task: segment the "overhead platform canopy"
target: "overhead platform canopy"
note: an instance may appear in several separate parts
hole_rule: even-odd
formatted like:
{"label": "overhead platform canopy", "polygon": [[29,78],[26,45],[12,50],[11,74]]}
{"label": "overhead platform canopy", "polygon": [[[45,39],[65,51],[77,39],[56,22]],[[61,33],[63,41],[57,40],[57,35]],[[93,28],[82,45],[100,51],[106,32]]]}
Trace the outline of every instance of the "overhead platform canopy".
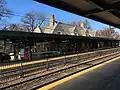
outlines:
{"label": "overhead platform canopy", "polygon": [[23,40],[34,41],[39,41],[37,42],[42,41],[44,41],[49,40],[47,41],[58,40],[82,40],[80,39],[85,40],[109,40],[120,41],[119,39],[107,38],[97,37],[93,37],[79,36],[64,35],[54,34],[40,33],[27,32],[17,31],[7,31],[1,30],[0,33],[0,40],[8,40],[6,39],[15,40],[21,40],[25,41]]}
{"label": "overhead platform canopy", "polygon": [[38,2],[52,6],[66,11],[79,15],[95,20],[101,22],[115,27],[120,28],[120,0],[36,0],[34,1],[38,1]]}

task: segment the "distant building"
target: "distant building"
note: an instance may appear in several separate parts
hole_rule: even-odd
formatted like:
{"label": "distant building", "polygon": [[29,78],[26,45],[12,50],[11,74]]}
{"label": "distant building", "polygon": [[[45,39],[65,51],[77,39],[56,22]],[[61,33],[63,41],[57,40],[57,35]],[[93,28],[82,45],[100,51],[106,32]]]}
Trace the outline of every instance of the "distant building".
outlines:
{"label": "distant building", "polygon": [[[93,31],[85,28],[84,25],[84,23],[80,23],[80,24],[81,25],[77,26],[71,24],[67,24],[55,21],[54,15],[53,14],[50,18],[48,25],[42,30],[42,33],[54,34],[67,35],[82,36],[88,36],[95,37],[96,32]],[[35,44],[37,45],[37,50],[38,52],[45,51],[49,51],[50,46],[51,46],[55,47],[51,44],[53,43],[47,42],[42,42],[44,43],[39,43]],[[34,31],[34,32],[41,33],[40,28],[38,27],[36,27]]]}
{"label": "distant building", "polygon": [[39,27],[38,25],[34,30],[33,32],[36,33],[42,33],[42,31]]}
{"label": "distant building", "polygon": [[56,22],[53,14],[50,18],[48,26],[47,25],[43,31],[45,33],[55,34],[68,35],[83,36],[88,36],[95,37],[96,32],[88,29],[84,28],[84,23],[80,23],[80,25],[78,26],[73,25],[69,24],[62,23],[60,22]]}
{"label": "distant building", "polygon": [[[82,36],[88,36],[95,37],[95,33],[96,34],[94,31],[87,29],[84,27],[84,23],[81,22],[80,25],[76,26],[71,24],[68,24],[60,22],[55,21],[55,18],[53,14],[51,17],[50,15],[50,19],[48,24],[42,31],[39,27],[39,26],[36,27],[33,32],[38,33],[43,33],[54,34],[67,35]],[[36,43],[37,51],[38,52],[45,51],[49,51],[49,49],[52,43],[48,42],[44,42],[42,43]]]}

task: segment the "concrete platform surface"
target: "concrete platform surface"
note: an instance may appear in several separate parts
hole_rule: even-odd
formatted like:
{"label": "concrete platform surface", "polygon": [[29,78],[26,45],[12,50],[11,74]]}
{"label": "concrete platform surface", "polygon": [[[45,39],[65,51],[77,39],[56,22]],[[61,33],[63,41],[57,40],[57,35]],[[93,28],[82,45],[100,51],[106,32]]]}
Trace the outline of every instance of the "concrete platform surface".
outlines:
{"label": "concrete platform surface", "polygon": [[57,86],[49,90],[120,90],[120,59],[118,59],[114,61],[104,65],[105,66],[100,67],[96,69],[86,73],[82,75],[72,79]]}

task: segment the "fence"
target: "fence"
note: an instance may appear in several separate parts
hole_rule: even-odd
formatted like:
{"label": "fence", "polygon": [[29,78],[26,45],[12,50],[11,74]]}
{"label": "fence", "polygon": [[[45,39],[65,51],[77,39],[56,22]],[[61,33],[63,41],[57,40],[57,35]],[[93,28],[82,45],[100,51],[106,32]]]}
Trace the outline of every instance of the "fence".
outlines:
{"label": "fence", "polygon": [[83,53],[78,53],[70,55],[65,55],[60,57],[50,58],[49,59],[48,55],[46,59],[39,60],[28,62],[21,61],[10,63],[1,63],[0,66],[0,71],[1,69],[0,76],[0,86],[3,87],[16,82],[20,82],[19,81],[24,79],[25,80],[30,78],[31,76],[39,74],[49,72],[47,71],[55,70],[55,69],[70,65],[73,65],[74,64],[83,62],[94,59],[95,58],[109,54],[117,52],[120,50],[120,48],[113,48],[111,49],[101,50],[89,52]]}

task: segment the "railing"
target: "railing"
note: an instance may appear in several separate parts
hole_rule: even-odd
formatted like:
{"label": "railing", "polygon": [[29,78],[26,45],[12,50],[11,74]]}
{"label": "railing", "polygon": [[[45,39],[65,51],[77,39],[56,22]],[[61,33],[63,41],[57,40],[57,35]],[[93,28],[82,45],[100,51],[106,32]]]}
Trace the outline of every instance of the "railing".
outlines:
{"label": "railing", "polygon": [[34,61],[28,62],[19,61],[19,62],[12,63],[8,64],[10,63],[1,64],[0,67],[1,72],[0,73],[0,86],[2,87],[6,86],[11,83],[12,85],[13,81],[15,84],[15,82],[19,82],[21,80],[26,79],[26,77],[31,77],[33,75],[41,74],[47,72],[45,71],[50,71],[55,69],[74,64],[81,62],[84,62],[92,59],[95,58],[106,55],[113,53],[118,52],[120,51],[120,48],[113,48],[111,49],[101,50],[90,52],[83,53],[79,53],[71,55],[66,55],[59,57],[53,58],[49,58],[41,60]]}

